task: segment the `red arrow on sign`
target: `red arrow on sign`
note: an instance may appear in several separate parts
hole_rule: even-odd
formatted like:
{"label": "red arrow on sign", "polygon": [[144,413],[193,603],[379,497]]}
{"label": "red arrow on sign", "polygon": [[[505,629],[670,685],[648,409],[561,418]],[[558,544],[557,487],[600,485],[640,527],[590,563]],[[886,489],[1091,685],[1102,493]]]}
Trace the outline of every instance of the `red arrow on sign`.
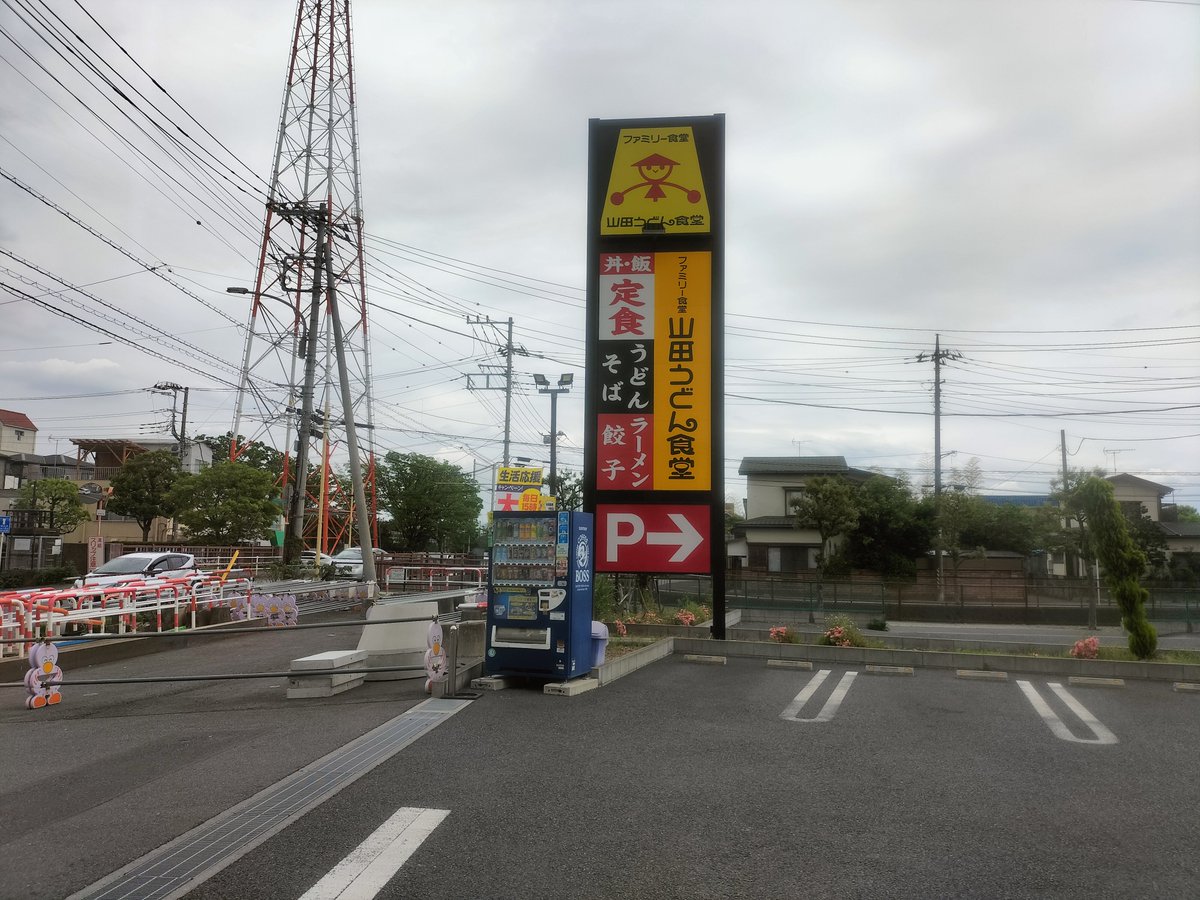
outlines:
{"label": "red arrow on sign", "polygon": [[596,571],[652,573],[670,572],[704,574],[709,572],[709,508],[705,506],[645,505],[598,505],[597,510],[597,539],[599,547],[595,563]]}

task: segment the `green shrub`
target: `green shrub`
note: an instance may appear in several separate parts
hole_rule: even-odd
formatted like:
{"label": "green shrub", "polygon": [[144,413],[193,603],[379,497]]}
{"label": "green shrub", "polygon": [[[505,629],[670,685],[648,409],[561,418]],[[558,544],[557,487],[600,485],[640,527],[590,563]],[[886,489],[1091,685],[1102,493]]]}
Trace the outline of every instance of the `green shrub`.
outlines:
{"label": "green shrub", "polygon": [[876,617],[878,618],[873,618],[867,622],[865,627],[869,630],[882,631],[888,631],[888,625],[886,619],[882,617]]}
{"label": "green shrub", "polygon": [[74,567],[69,565],[64,565],[44,569],[34,570],[12,569],[0,573],[0,589],[15,589],[29,587],[65,587],[66,583],[77,577],[78,573]]}
{"label": "green shrub", "polygon": [[593,580],[592,620],[607,622],[615,620],[617,616],[615,601],[616,592],[613,577],[609,575],[596,575]]}

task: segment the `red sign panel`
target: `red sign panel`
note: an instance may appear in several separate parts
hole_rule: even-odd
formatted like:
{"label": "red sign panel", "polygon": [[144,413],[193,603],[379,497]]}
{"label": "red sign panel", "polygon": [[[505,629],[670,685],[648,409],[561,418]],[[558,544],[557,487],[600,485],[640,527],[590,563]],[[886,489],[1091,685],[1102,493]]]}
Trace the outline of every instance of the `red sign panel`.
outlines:
{"label": "red sign panel", "polygon": [[596,508],[596,544],[595,571],[600,572],[648,572],[710,574],[710,508],[702,505],[669,505],[599,504]]}

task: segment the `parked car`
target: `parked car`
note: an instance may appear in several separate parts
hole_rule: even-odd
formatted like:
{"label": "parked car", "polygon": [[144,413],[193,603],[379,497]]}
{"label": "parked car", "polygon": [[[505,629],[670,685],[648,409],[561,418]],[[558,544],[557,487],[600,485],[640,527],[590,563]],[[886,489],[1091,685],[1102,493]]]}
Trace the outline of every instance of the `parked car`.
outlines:
{"label": "parked car", "polygon": [[300,554],[299,561],[300,565],[307,568],[312,568],[318,561],[319,554],[319,566],[326,566],[332,564],[334,558],[328,554],[323,553],[319,553],[315,550],[305,550]]}
{"label": "parked car", "polygon": [[[348,547],[337,554],[333,559],[334,573],[340,577],[362,578],[363,570],[361,547]],[[377,564],[384,555],[383,551],[377,548],[373,548],[373,555]]]}
{"label": "parked car", "polygon": [[137,552],[122,555],[107,562],[75,581],[75,588],[92,587],[105,587],[135,581],[184,577],[199,574],[194,555],[172,552]]}

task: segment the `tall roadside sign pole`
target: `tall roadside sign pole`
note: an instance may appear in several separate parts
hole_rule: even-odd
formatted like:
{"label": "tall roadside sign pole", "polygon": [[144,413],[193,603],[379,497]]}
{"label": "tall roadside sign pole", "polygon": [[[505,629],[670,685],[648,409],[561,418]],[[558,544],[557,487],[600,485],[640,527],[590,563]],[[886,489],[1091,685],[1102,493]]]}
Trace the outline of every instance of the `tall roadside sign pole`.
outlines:
{"label": "tall roadside sign pole", "polygon": [[589,147],[584,509],[595,513],[597,572],[711,576],[714,638],[725,639],[724,448],[724,115],[706,117],[589,121]]}

